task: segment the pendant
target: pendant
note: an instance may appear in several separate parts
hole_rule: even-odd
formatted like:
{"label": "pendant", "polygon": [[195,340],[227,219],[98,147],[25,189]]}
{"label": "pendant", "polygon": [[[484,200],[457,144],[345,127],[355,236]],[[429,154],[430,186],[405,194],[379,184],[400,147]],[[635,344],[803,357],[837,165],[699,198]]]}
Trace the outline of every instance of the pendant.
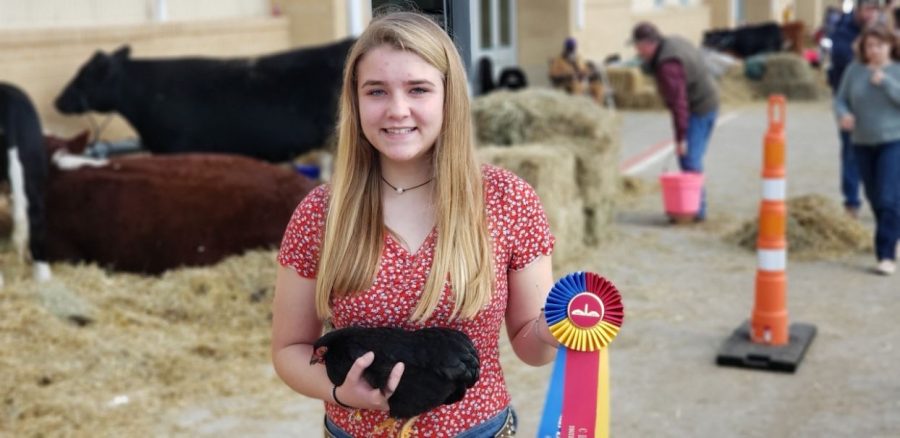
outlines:
{"label": "pendant", "polygon": [[399,194],[403,194],[404,192],[404,188],[400,187],[398,187],[397,186],[396,191]]}

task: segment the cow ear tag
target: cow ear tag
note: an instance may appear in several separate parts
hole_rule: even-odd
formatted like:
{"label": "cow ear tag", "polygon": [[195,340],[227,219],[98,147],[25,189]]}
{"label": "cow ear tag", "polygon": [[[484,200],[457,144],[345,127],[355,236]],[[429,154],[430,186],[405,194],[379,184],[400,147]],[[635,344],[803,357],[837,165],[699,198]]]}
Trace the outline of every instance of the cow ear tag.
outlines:
{"label": "cow ear tag", "polygon": [[624,319],[624,309],[619,292],[611,282],[594,273],[576,272],[563,277],[553,287],[545,304],[546,318],[552,334],[560,342],[538,433],[540,438],[563,436],[608,437],[609,419],[609,380],[608,347],[618,333]]}

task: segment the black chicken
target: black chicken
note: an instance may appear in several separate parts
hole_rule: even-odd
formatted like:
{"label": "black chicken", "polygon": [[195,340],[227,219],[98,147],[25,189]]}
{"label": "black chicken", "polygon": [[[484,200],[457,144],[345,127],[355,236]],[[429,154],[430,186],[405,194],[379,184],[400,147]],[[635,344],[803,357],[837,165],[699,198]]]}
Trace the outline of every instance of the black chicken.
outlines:
{"label": "black chicken", "polygon": [[405,366],[403,374],[395,391],[389,399],[390,415],[395,418],[411,418],[444,404],[452,404],[462,399],[467,389],[473,386],[479,378],[480,364],[477,353],[470,339],[461,331],[445,328],[428,328],[412,331],[388,327],[374,328],[349,327],[329,332],[316,341],[310,364],[324,363],[330,381],[336,385],[341,385],[355,360],[369,351],[374,352],[374,361],[363,373],[363,377],[372,387],[381,389],[385,387],[391,371],[397,362],[403,362]]}

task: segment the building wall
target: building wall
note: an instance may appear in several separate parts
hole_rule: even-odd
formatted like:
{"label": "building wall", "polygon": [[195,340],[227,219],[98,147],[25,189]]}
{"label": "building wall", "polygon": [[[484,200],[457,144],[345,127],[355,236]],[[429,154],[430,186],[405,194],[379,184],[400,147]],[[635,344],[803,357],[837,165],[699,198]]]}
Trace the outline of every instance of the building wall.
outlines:
{"label": "building wall", "polygon": [[753,24],[763,22],[772,19],[773,13],[773,7],[772,0],[756,0],[754,1],[745,2],[744,13],[745,20],[749,24]]}
{"label": "building wall", "polygon": [[548,1],[544,0],[519,0],[517,5],[518,21],[517,25],[518,43],[518,57],[520,66],[525,72],[531,84],[538,85],[547,83],[548,62],[552,57],[561,52],[564,39],[569,36],[572,25],[572,2],[565,0]]}
{"label": "building wall", "polygon": [[633,25],[636,21],[633,16],[632,8],[629,0],[600,0],[586,2],[584,14],[585,29],[576,29],[573,33],[580,43],[580,52],[584,58],[595,61],[598,66],[609,55],[616,53],[624,54],[633,51],[627,44]]}
{"label": "building wall", "polygon": [[744,2],[744,15],[746,24],[756,24],[768,21],[775,21],[779,23],[783,22],[785,8],[790,8],[792,17],[797,19],[797,10],[795,0],[750,0]]}
{"label": "building wall", "polygon": [[[289,22],[284,18],[245,18],[228,20],[146,24],[122,26],[103,26],[56,28],[0,29],[0,80],[20,86],[29,94],[40,112],[45,129],[62,135],[71,135],[90,125],[84,117],[60,115],[52,106],[52,102],[80,67],[97,50],[111,51],[124,44],[131,44],[133,57],[158,57],[192,55],[217,56],[249,56],[288,49],[290,45]],[[125,121],[116,116],[105,132],[104,138],[114,139],[135,136]]]}
{"label": "building wall", "polygon": [[736,26],[735,18],[736,14],[734,10],[735,3],[734,0],[705,0],[705,3],[710,11],[710,28],[714,28],[723,29],[732,28]]}
{"label": "building wall", "polygon": [[164,10],[166,21],[182,21],[216,19],[243,17],[263,17],[270,14],[270,0],[0,0],[0,29],[67,26],[138,24],[156,20]]}
{"label": "building wall", "polygon": [[361,10],[363,28],[371,19],[371,0],[272,0],[273,6],[289,19],[291,24],[291,43],[298,46],[319,44],[333,41],[344,38],[352,33],[348,19],[350,7],[356,7]]}
{"label": "building wall", "polygon": [[635,14],[633,18],[635,22],[642,21],[648,21],[656,24],[663,35],[678,35],[686,38],[699,45],[702,40],[703,32],[710,28],[710,10],[708,6],[704,5],[697,5],[690,7],[668,7],[651,11],[643,14]]}

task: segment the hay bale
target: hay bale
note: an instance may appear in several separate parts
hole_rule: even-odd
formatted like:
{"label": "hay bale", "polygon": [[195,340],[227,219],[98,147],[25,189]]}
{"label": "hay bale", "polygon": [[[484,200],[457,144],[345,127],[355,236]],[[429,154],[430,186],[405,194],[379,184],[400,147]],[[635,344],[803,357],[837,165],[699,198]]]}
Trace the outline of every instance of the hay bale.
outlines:
{"label": "hay bale", "polygon": [[806,60],[794,53],[778,53],[767,57],[765,71],[761,85],[763,95],[778,94],[784,94],[788,99],[809,100],[816,100],[824,95],[822,87],[817,81],[812,68]]}
{"label": "hay bale", "polygon": [[517,146],[513,148],[501,146],[487,146],[479,148],[478,154],[481,161],[493,164],[511,171],[521,177],[533,187],[540,198],[557,241],[555,251],[559,262],[585,245],[583,232],[585,228],[584,203],[580,196],[576,179],[576,158],[574,152],[553,144],[529,144]]}
{"label": "hay bale", "polygon": [[[584,204],[585,227],[583,231],[583,241],[590,246],[598,244],[608,235],[616,204],[620,197],[620,189],[618,166],[619,127],[611,128],[604,138],[592,140],[582,139],[570,139],[569,142],[559,144],[564,148],[573,152],[576,158],[575,181]],[[621,121],[617,118],[605,120],[609,124]]]}
{"label": "hay bale", "polygon": [[740,61],[727,69],[719,80],[719,87],[720,101],[724,104],[741,104],[751,102],[755,100],[761,99],[763,95],[760,89],[760,82],[748,79],[744,72],[745,67]]}
{"label": "hay bale", "polygon": [[[836,203],[821,195],[805,195],[787,199],[787,231],[788,253],[791,258],[807,260],[832,258],[844,254],[863,251],[871,249],[872,233],[854,219],[845,214],[842,208]],[[750,250],[755,250],[758,231],[758,219],[754,218],[745,222],[740,229],[728,235],[726,239]]]}
{"label": "hay bale", "polygon": [[606,71],[617,107],[631,109],[661,109],[665,106],[656,88],[655,80],[646,75],[639,67],[608,67]]}
{"label": "hay bale", "polygon": [[532,88],[522,91],[499,91],[475,99],[472,108],[478,142],[482,144],[499,145],[508,145],[540,142],[557,137],[577,137],[596,138],[603,134],[596,132],[602,119],[610,117],[609,112],[604,110],[587,96],[574,96],[555,90],[539,88]]}
{"label": "hay bale", "polygon": [[583,205],[584,224],[582,240],[592,246],[603,239],[612,220],[613,206],[619,192],[618,165],[621,119],[616,113],[599,106],[589,98],[582,96],[572,96],[548,89],[529,89],[516,92],[496,92],[476,99],[473,108],[477,137],[481,145],[489,146],[538,144],[553,145],[550,150],[571,152],[575,158],[575,175],[574,182]]}
{"label": "hay bale", "polygon": [[775,82],[786,81],[812,82],[813,78],[812,69],[807,61],[800,56],[794,53],[776,53],[767,57],[765,65],[766,65],[763,80]]}
{"label": "hay bale", "polygon": [[609,83],[615,92],[626,94],[633,94],[647,87],[647,79],[639,67],[607,67],[606,72]]}

